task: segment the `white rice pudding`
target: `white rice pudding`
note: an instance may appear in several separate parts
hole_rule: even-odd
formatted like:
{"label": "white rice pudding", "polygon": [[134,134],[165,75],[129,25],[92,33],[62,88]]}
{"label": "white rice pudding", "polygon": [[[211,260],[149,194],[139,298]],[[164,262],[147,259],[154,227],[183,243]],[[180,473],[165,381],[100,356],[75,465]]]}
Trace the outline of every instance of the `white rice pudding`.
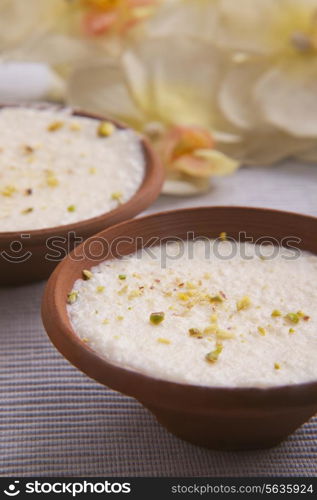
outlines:
{"label": "white rice pudding", "polygon": [[41,229],[79,222],[108,212],[130,199],[140,187],[144,178],[145,160],[140,139],[132,130],[118,130],[110,124],[89,118],[71,116],[70,110],[59,110],[55,109],[39,110],[28,108],[9,108],[0,109],[0,232]]}
{"label": "white rice pudding", "polygon": [[[241,387],[265,387],[295,384],[317,380],[317,256],[304,251],[294,259],[294,250],[267,245],[263,248],[253,244],[222,241],[209,240],[183,244],[171,243],[164,247],[151,248],[151,256],[146,249],[122,259],[107,261],[91,269],[92,274],[87,273],[86,280],[77,280],[68,298],[68,312],[74,331],[97,352],[112,363],[157,378],[197,385]],[[274,249],[279,253],[273,258],[269,257]],[[234,257],[223,259],[218,256],[229,256],[233,251]],[[218,251],[208,256],[208,248]],[[174,259],[165,257],[174,254]]]}

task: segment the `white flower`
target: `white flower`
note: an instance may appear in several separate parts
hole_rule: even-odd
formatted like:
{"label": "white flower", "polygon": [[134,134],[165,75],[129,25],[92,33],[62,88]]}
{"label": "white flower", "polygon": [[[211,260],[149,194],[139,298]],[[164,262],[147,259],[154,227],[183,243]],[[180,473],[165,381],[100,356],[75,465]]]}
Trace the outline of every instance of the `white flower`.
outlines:
{"label": "white flower", "polygon": [[211,41],[215,42],[217,39],[219,4],[219,0],[165,0],[157,11],[154,16],[144,23],[143,29],[146,37],[164,37],[172,36],[191,37],[205,41]]}
{"label": "white flower", "polygon": [[[189,38],[168,37],[148,39],[146,43],[138,42],[124,52],[119,59],[101,59],[76,68],[70,79],[68,89],[68,102],[72,105],[114,117],[127,123],[149,136],[160,155],[175,188],[175,182],[179,181],[183,191],[184,183],[190,184],[190,190],[208,188],[210,176],[231,173],[239,164],[218,151],[213,132],[219,119],[215,113],[217,92],[222,73],[226,63],[218,51],[209,44]],[[225,135],[223,141],[229,138]]]}
{"label": "white flower", "polygon": [[65,2],[64,0],[51,0],[47,1],[39,0],[0,0],[0,53],[11,51],[27,42],[28,43],[34,36],[38,37],[42,33],[46,32],[62,14]]}
{"label": "white flower", "polygon": [[220,43],[233,51],[233,63],[223,84],[220,94],[220,107],[229,121],[239,127],[249,130],[275,127],[297,137],[317,137],[317,0],[246,0],[239,2],[232,0],[222,0],[221,3],[219,39]]}

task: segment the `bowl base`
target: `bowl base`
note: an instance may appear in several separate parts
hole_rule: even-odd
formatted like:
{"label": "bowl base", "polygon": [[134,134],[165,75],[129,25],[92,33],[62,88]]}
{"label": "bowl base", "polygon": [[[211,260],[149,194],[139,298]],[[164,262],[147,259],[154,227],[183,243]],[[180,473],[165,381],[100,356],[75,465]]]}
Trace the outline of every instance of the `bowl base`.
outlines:
{"label": "bowl base", "polygon": [[289,408],[276,410],[252,410],[228,411],[201,414],[193,412],[178,412],[171,410],[146,406],[155,416],[160,424],[177,437],[196,445],[210,449],[228,451],[243,451],[270,448],[277,446],[316,412],[317,408],[306,407],[298,409]]}

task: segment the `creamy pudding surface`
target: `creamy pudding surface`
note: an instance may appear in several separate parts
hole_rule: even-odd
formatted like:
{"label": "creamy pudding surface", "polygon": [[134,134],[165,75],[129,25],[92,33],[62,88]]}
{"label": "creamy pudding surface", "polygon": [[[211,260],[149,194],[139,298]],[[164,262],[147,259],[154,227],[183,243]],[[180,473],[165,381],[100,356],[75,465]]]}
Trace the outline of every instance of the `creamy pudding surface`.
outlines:
{"label": "creamy pudding surface", "polygon": [[145,160],[140,138],[132,130],[119,130],[110,123],[72,115],[69,110],[48,109],[44,110],[25,108],[8,107],[0,110],[0,232],[41,229],[79,222],[109,212],[130,199],[140,187],[144,178]]}
{"label": "creamy pudding surface", "polygon": [[317,380],[317,256],[304,251],[295,255],[294,250],[268,245],[260,247],[252,244],[216,240],[174,243],[143,250],[124,258],[106,261],[88,271],[83,270],[83,279],[77,280],[67,299],[68,313],[74,330],[81,339],[111,363],[158,378],[196,385],[238,387],[267,387],[301,383]]}

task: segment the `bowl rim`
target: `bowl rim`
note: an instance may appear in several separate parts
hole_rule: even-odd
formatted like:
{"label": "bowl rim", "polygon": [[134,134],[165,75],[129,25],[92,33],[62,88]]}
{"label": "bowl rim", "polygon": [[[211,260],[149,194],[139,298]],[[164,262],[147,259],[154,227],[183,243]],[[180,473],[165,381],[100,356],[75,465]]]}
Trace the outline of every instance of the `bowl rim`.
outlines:
{"label": "bowl rim", "polygon": [[[91,378],[118,391],[138,399],[146,406],[153,407],[157,406],[178,409],[182,406],[184,410],[188,409],[188,400],[192,403],[190,411],[200,413],[217,408],[245,411],[247,409],[257,412],[269,411],[278,408],[294,408],[300,406],[312,406],[317,407],[317,379],[309,382],[276,386],[263,387],[245,386],[240,387],[228,386],[212,386],[189,384],[169,380],[145,374],[113,363],[100,355],[81,340],[72,329],[67,312],[66,293],[61,298],[61,292],[63,288],[63,275],[72,257],[72,251],[57,267],[49,279],[44,292],[42,303],[42,320],[47,333],[52,343],[68,361]],[[144,221],[164,217],[173,217],[178,214],[195,213],[196,216],[205,211],[252,211],[255,216],[265,212],[269,215],[278,215],[295,217],[299,220],[308,220],[317,225],[317,217],[293,212],[261,207],[237,206],[225,205],[223,206],[204,206],[164,211],[125,221],[110,227],[89,238],[86,242],[92,241],[100,236],[105,237],[110,231],[119,230],[136,223],[141,225]],[[110,380],[109,385],[103,381],[104,373]],[[98,265],[101,261],[93,262],[91,267]],[[147,399],[143,398],[142,393],[146,393]],[[81,267],[78,261],[75,266]]]}
{"label": "bowl rim", "polygon": [[[42,243],[43,238],[47,238],[53,235],[63,235],[73,231],[83,231],[87,234],[96,224],[100,226],[111,217],[119,217],[124,220],[130,219],[150,206],[159,195],[164,181],[165,175],[164,168],[158,156],[154,151],[147,138],[126,124],[118,120],[107,117],[101,114],[93,113],[80,109],[53,103],[28,103],[24,104],[14,103],[0,104],[0,111],[5,108],[21,108],[32,109],[42,111],[42,110],[51,109],[56,111],[69,110],[71,116],[77,117],[89,118],[99,121],[106,121],[112,123],[120,130],[132,130],[136,134],[140,141],[145,159],[144,178],[138,189],[130,199],[116,208],[100,215],[68,224],[49,227],[47,228],[30,230],[26,227],[24,230],[0,232],[0,240],[2,244],[10,244],[11,241],[19,238],[21,234],[27,234],[31,236],[27,246],[34,246]],[[148,196],[151,191],[150,202],[148,202]]]}

